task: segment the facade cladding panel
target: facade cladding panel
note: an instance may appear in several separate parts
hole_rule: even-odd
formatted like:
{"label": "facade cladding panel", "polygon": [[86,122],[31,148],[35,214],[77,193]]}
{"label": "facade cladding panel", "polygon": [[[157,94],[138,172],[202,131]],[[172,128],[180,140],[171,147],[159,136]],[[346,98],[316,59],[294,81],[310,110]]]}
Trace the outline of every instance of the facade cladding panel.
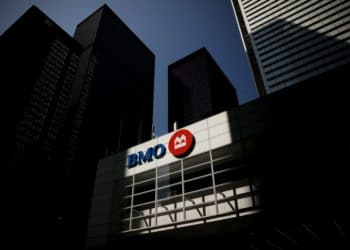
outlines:
{"label": "facade cladding panel", "polygon": [[287,1],[249,1],[233,0],[232,2],[242,35],[253,70],[259,72],[260,76],[255,76],[260,94],[270,93],[291,85],[302,82],[350,62],[350,1],[343,0],[305,1],[307,0]]}
{"label": "facade cladding panel", "polygon": [[238,106],[238,101],[235,89],[206,49],[203,48],[170,65],[168,69],[169,90],[168,93],[169,104],[168,131],[173,130],[173,125],[176,121],[178,127],[182,127],[228,109]]}

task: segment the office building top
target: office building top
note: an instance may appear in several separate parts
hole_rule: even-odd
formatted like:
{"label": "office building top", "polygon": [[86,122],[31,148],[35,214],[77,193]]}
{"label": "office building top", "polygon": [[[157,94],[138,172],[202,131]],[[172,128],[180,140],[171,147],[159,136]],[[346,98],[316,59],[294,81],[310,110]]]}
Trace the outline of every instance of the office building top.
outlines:
{"label": "office building top", "polygon": [[[94,112],[90,109],[86,112],[91,114],[92,119],[90,124],[99,123],[94,116],[98,114],[97,109],[104,110],[105,116],[109,116],[109,123],[116,125],[110,127],[116,136],[112,142],[105,143],[105,150],[107,146],[109,151],[115,152],[151,138],[152,129],[153,107],[154,73],[154,66],[155,56],[141,41],[116,15],[107,5],[103,5],[78,25],[73,38],[84,47],[84,51],[81,57],[81,62],[79,66],[78,77],[72,100],[73,104],[77,105],[82,97],[78,94],[85,86],[91,94],[87,94],[88,99],[87,105],[94,105]],[[87,86],[83,77],[90,69],[91,73],[91,82]],[[106,111],[114,107],[116,115]],[[132,105],[124,105],[131,100],[136,100]],[[138,128],[131,128],[130,119],[135,119],[131,122]],[[93,93],[98,93],[105,97],[101,99]],[[126,133],[127,129],[134,131]]]}
{"label": "office building top", "polygon": [[302,0],[296,1],[272,1],[250,0],[231,0],[245,48],[249,58],[259,93],[265,95],[294,84],[310,80],[314,77],[325,73],[350,62],[350,2],[340,0],[334,1],[330,0],[320,1],[316,0],[306,1]]}
{"label": "office building top", "polygon": [[204,119],[212,115],[237,106],[238,102],[235,88],[233,87],[231,83],[206,49],[202,48],[168,66],[168,129],[172,132],[174,123],[180,128],[199,120]]}
{"label": "office building top", "polygon": [[[118,25],[121,29],[127,30],[128,34],[132,40],[138,44],[138,46],[148,52],[149,54],[154,56],[153,52],[149,49],[139,37],[120,19],[108,5],[104,4],[78,24],[74,35],[75,39],[79,40],[83,47],[87,47],[98,40],[101,36],[101,32],[106,32],[106,29],[101,30],[99,24],[104,17],[108,16],[108,18],[103,20],[104,22],[112,20],[113,23]],[[99,35],[96,33],[99,32]],[[122,41],[117,42],[121,43]],[[124,39],[124,38],[118,37]]]}

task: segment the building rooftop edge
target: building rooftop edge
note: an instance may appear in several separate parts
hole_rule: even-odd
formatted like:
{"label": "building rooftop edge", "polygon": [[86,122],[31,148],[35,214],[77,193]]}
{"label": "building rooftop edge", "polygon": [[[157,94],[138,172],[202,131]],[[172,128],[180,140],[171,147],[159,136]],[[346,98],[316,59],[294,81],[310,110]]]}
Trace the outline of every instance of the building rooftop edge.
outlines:
{"label": "building rooftop edge", "polygon": [[70,42],[74,44],[74,46],[81,47],[81,45],[73,39],[73,37],[67,32],[58,24],[43,11],[37,6],[34,4],[30,7],[21,15],[1,34],[1,36],[5,35],[9,30],[27,15],[31,12],[37,12],[37,13],[45,18],[47,18],[58,30],[68,38],[68,37],[72,39],[71,40]]}
{"label": "building rooftop edge", "polygon": [[206,47],[202,47],[198,49],[183,57],[179,59],[168,65],[168,69],[174,68],[180,64],[184,63],[189,60],[193,58],[202,53],[210,55]]}
{"label": "building rooftop edge", "polygon": [[79,23],[77,24],[76,28],[81,25],[94,15],[100,11],[104,11],[106,10],[110,12],[114,18],[116,18],[130,33],[142,47],[143,47],[151,54],[155,57],[155,55],[141,39],[134,33],[120,17],[106,4],[103,4],[102,6],[97,9],[85,18]]}

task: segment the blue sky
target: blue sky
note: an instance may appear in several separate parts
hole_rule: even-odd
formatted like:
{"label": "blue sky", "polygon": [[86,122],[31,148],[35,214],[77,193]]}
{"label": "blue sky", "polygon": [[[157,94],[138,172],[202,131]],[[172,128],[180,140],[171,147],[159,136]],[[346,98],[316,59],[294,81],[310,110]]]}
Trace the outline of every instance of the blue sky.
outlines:
{"label": "blue sky", "polygon": [[157,135],[165,134],[167,130],[167,66],[201,47],[206,47],[218,64],[235,87],[241,104],[256,98],[257,93],[240,37],[230,0],[121,0],[107,1],[85,0],[37,0],[33,1],[17,0],[0,0],[0,35],[34,3],[60,26],[72,36],[77,24],[103,4],[106,3],[153,52],[156,56],[155,75],[155,85],[154,122]]}

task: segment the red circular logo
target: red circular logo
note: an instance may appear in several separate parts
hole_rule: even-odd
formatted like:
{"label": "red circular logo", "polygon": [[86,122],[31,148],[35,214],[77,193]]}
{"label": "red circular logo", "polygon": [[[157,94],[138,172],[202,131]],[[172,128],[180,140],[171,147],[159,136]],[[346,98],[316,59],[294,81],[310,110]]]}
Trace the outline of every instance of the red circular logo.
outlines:
{"label": "red circular logo", "polygon": [[189,154],[193,148],[194,144],[194,137],[190,131],[185,129],[181,129],[176,132],[171,136],[168,147],[170,152],[176,157],[183,157]]}

